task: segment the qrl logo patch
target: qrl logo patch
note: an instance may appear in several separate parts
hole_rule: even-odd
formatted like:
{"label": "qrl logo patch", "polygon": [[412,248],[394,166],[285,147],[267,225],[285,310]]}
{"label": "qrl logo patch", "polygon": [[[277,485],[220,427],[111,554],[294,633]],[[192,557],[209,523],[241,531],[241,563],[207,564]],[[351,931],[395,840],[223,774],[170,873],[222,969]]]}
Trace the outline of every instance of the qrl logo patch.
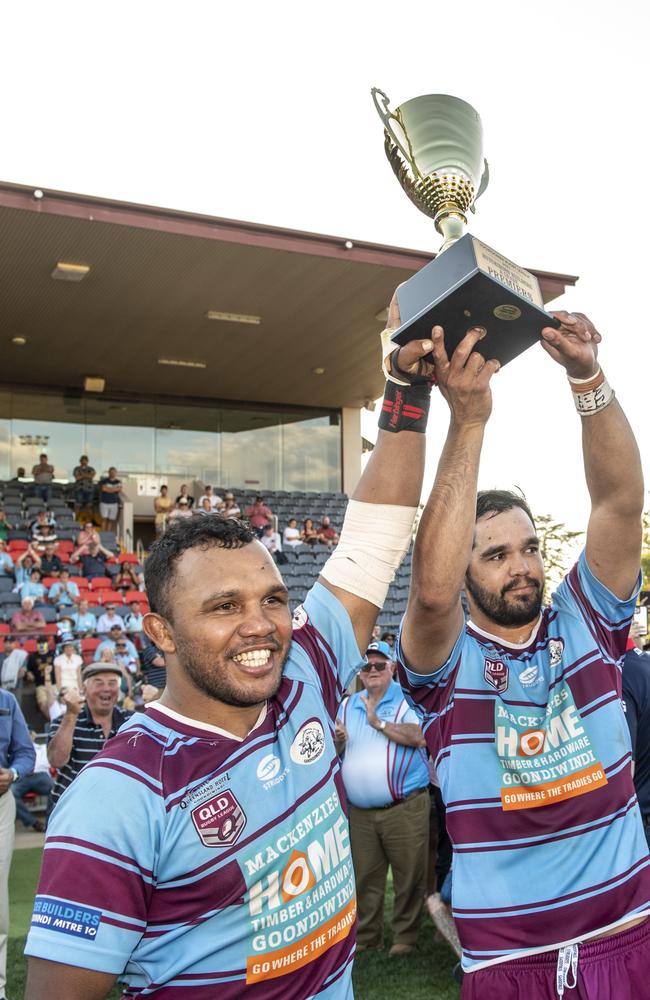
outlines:
{"label": "qrl logo patch", "polygon": [[500,660],[495,660],[485,659],[484,673],[484,677],[487,683],[494,687],[498,693],[502,693],[507,690],[509,682],[508,666]]}
{"label": "qrl logo patch", "polygon": [[203,844],[207,847],[220,847],[233,845],[238,840],[246,825],[246,815],[232,792],[227,790],[193,809],[191,814],[194,825]]}

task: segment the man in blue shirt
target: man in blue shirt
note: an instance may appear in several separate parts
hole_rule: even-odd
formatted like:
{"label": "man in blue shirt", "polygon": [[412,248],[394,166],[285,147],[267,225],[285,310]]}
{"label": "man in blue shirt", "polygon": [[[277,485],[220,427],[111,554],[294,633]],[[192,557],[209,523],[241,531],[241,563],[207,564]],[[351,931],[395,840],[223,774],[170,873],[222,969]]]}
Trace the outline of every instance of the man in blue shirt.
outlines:
{"label": "man in blue shirt", "polygon": [[0,689],[0,1000],[4,1000],[6,985],[6,958],[9,915],[8,879],[14,843],[14,830],[16,810],[16,803],[10,789],[13,784],[32,772],[35,761],[35,751],[24,718],[14,695],[7,691]]}
{"label": "man in blue shirt", "polygon": [[350,809],[352,855],[358,890],[358,951],[380,948],[382,944],[384,899],[388,866],[392,868],[395,898],[392,923],[393,939],[390,956],[403,956],[412,952],[417,941],[425,887],[425,876],[428,845],[430,804],[424,742],[415,712],[407,705],[400,687],[393,679],[394,666],[390,646],[384,641],[371,643],[366,654],[368,663],[361,668],[360,675],[364,690],[353,695],[342,706],[337,727],[337,749],[342,755],[342,774]]}

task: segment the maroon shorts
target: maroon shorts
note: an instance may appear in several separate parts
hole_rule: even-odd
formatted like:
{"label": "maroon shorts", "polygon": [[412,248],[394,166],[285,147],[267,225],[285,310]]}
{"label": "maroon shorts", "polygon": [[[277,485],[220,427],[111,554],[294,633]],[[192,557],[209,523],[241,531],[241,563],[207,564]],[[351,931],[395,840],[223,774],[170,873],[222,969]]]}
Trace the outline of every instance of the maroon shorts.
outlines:
{"label": "maroon shorts", "polygon": [[[627,931],[578,946],[577,982],[574,988],[568,985],[564,989],[563,1000],[642,1000],[650,997],[650,917],[643,922]],[[558,950],[512,960],[465,975],[461,995],[462,1000],[554,1000],[558,998],[557,982]],[[569,981],[573,984],[573,978],[569,973]]]}

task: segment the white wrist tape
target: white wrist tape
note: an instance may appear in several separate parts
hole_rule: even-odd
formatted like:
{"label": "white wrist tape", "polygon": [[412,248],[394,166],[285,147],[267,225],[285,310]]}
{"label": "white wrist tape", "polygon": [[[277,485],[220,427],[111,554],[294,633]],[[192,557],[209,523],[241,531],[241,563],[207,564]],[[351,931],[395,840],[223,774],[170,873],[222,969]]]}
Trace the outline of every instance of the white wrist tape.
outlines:
{"label": "white wrist tape", "polygon": [[579,379],[568,376],[574,398],[574,402],[577,410],[581,416],[588,416],[599,412],[608,406],[614,398],[615,394],[600,368],[595,374],[586,379]]}
{"label": "white wrist tape", "polygon": [[328,582],[369,602],[379,608],[383,607],[389,586],[411,542],[413,522],[417,511],[416,507],[375,504],[352,500],[348,504],[338,546],[320,573]]}
{"label": "white wrist tape", "polygon": [[401,380],[392,374],[389,370],[386,363],[390,355],[399,347],[390,339],[395,332],[395,329],[385,328],[380,335],[382,350],[382,370],[386,379],[395,383],[406,386],[411,384],[410,382]]}

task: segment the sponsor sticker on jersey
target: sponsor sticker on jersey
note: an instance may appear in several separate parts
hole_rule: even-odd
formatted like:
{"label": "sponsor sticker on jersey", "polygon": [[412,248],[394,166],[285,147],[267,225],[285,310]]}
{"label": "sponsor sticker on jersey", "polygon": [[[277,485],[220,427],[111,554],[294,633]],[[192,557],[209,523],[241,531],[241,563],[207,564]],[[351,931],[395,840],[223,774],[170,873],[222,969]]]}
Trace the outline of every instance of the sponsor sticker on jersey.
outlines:
{"label": "sponsor sticker on jersey", "polygon": [[498,693],[502,693],[506,691],[509,683],[508,667],[502,660],[494,660],[486,658],[484,665],[484,677],[487,683],[494,687]]}
{"label": "sponsor sticker on jersey", "polygon": [[35,901],[31,923],[32,927],[39,927],[92,941],[96,938],[102,917],[102,911],[82,905],[73,901],[66,900],[49,896],[37,895]]}
{"label": "sponsor sticker on jersey", "polygon": [[233,793],[229,790],[225,790],[221,794],[194,808],[191,812],[192,820],[201,841],[208,848],[230,846],[236,843],[244,829],[247,821],[245,813]]}
{"label": "sponsor sticker on jersey", "polygon": [[325,747],[325,739],[323,727],[316,718],[310,720],[301,727],[291,745],[290,755],[295,764],[310,765],[318,761],[323,754]]}

